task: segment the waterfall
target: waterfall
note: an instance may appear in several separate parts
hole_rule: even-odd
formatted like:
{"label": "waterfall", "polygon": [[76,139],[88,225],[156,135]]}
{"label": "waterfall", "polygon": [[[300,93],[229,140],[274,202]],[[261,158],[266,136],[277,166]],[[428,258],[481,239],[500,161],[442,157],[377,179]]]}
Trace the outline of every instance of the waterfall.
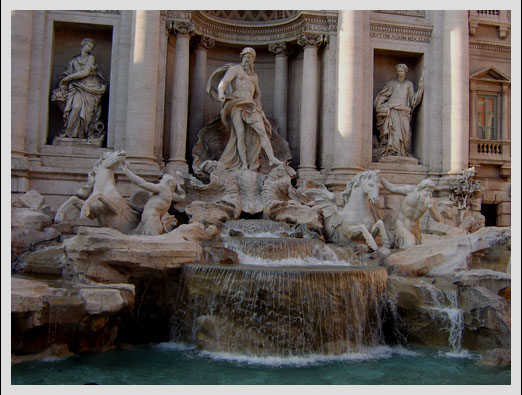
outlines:
{"label": "waterfall", "polygon": [[196,343],[201,348],[214,351],[262,355],[279,355],[336,354],[358,351],[366,347],[383,344],[382,320],[387,274],[385,268],[371,267],[258,267],[245,265],[225,266],[190,264],[183,266],[176,309],[172,318],[173,338],[178,341]]}
{"label": "waterfall", "polygon": [[431,311],[430,315],[434,318],[436,318],[432,315],[439,312],[446,322],[447,326],[443,329],[448,333],[448,343],[453,350],[457,351],[461,351],[462,336],[464,325],[463,310],[458,308],[458,294],[457,290],[452,290],[448,289],[444,290],[440,289],[429,283],[424,281],[421,288],[425,300],[429,301],[433,305],[427,307]]}

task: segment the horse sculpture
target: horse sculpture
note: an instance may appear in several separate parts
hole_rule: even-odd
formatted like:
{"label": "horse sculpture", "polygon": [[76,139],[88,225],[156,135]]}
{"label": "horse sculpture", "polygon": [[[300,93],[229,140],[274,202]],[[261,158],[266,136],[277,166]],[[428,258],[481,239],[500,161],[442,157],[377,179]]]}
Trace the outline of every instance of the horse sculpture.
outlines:
{"label": "horse sculpture", "polygon": [[133,209],[130,203],[121,194],[116,187],[115,183],[114,172],[119,165],[126,159],[126,151],[118,151],[106,153],[95,163],[93,169],[89,174],[89,181],[81,190],[86,199],[83,203],[80,214],[81,218],[97,219],[101,227],[109,227],[117,230],[125,234],[129,234],[138,224],[140,220],[140,213]]}
{"label": "horse sculpture", "polygon": [[379,194],[379,179],[377,169],[358,173],[347,185],[345,189],[341,194],[344,203],[342,207],[338,207],[334,195],[324,187],[308,189],[306,193],[312,195],[323,212],[326,236],[329,241],[338,244],[348,244],[361,234],[370,248],[375,251],[378,247],[374,238],[379,231],[384,246],[389,248],[389,239],[382,220],[376,218],[370,206],[376,204]]}

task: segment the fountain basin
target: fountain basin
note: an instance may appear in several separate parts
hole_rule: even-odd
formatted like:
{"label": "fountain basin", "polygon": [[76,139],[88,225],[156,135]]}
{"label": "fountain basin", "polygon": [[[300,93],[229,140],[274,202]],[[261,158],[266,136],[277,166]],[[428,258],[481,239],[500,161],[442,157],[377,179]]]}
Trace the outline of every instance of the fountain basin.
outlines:
{"label": "fountain basin", "polygon": [[338,354],[358,351],[367,347],[384,344],[381,330],[387,273],[384,268],[371,266],[265,267],[242,265],[222,265],[186,264],[182,269],[177,309],[172,318],[173,338],[178,341],[197,344],[199,348],[211,351],[256,355],[279,355]]}

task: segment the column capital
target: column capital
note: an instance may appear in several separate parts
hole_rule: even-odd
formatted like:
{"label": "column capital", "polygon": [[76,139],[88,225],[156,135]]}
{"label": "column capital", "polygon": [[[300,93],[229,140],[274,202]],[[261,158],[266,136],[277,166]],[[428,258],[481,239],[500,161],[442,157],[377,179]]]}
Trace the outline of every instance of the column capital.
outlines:
{"label": "column capital", "polygon": [[307,47],[314,47],[318,48],[323,45],[325,45],[328,41],[328,36],[308,33],[303,33],[305,34],[300,35],[297,40],[297,44],[306,48]]}
{"label": "column capital", "polygon": [[215,46],[215,41],[214,39],[207,36],[201,35],[196,35],[192,38],[191,43],[191,47],[196,48],[200,48],[206,50]]}
{"label": "column capital", "polygon": [[288,50],[287,43],[285,42],[280,42],[276,43],[272,43],[268,44],[268,50],[277,56],[280,55],[288,55]]}
{"label": "column capital", "polygon": [[194,29],[194,25],[191,23],[187,22],[169,21],[171,22],[167,22],[166,28],[168,33],[174,35],[178,36],[179,35],[186,35],[190,37],[193,33]]}

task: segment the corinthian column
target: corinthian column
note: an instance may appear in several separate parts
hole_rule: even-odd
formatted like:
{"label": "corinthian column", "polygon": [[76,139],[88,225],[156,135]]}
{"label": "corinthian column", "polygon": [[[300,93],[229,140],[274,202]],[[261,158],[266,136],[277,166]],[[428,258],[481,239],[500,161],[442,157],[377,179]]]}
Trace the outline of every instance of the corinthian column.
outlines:
{"label": "corinthian column", "polygon": [[362,169],[362,144],[363,106],[364,102],[361,97],[363,90],[363,74],[364,70],[363,59],[364,47],[363,49],[364,25],[363,11],[342,11],[340,15],[338,41],[338,83],[337,120],[334,141],[332,170],[328,184],[345,184],[351,176]]}
{"label": "corinthian column", "polygon": [[159,57],[160,11],[136,11],[135,23],[132,28],[128,84],[127,116],[126,127],[126,141],[125,145],[129,159],[134,162],[157,163],[154,154],[154,144],[156,120],[158,73]]}
{"label": "corinthian column", "polygon": [[190,35],[195,27],[192,24],[183,22],[172,22],[170,27],[171,31],[176,37],[176,42],[173,85],[173,96],[171,109],[169,159],[167,166],[168,172],[173,172],[177,170],[188,173],[188,166],[186,160],[186,148],[187,136],[188,114],[189,74],[189,55]]}
{"label": "corinthian column", "polygon": [[298,44],[304,47],[304,55],[302,81],[302,88],[300,118],[300,151],[299,178],[304,179],[308,178],[313,179],[319,178],[319,173],[316,169],[317,129],[318,119],[318,84],[317,55],[318,47],[324,42],[324,37],[310,34],[304,34],[298,38]]}
{"label": "corinthian column", "polygon": [[204,105],[206,88],[207,50],[215,45],[215,40],[204,36],[199,36],[193,39],[194,55],[194,59],[193,74],[191,79],[191,83],[189,105],[189,119],[188,134],[189,142],[188,146],[190,150],[194,145],[197,139],[197,133],[204,125]]}
{"label": "corinthian column", "polygon": [[278,43],[276,44],[270,44],[268,47],[269,51],[275,54],[275,69],[274,84],[273,107],[273,115],[279,126],[279,133],[286,141],[287,135],[287,97],[288,85],[287,81],[288,69],[288,57],[286,51],[286,43]]}
{"label": "corinthian column", "polygon": [[468,110],[469,90],[469,51],[468,28],[468,11],[444,11],[443,38],[443,106],[442,116],[443,144],[443,172],[452,174],[468,167],[469,133],[469,114]]}

